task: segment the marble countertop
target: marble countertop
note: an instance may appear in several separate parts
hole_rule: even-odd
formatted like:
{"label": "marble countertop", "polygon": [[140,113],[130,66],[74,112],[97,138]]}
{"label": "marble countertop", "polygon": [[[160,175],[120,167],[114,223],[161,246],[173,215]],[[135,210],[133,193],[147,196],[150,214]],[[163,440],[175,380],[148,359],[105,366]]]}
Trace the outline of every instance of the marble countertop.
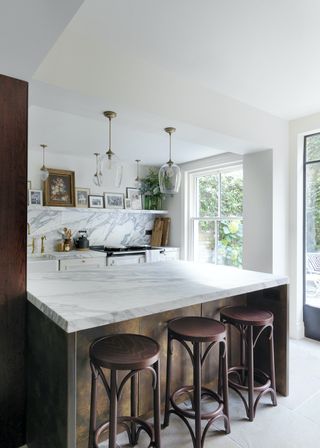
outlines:
{"label": "marble countertop", "polygon": [[114,267],[110,270],[94,271],[42,273],[28,275],[28,300],[65,331],[71,333],[112,323],[201,303],[257,290],[269,288],[288,283],[288,278],[270,274],[241,270],[229,267],[177,261],[155,263]]}

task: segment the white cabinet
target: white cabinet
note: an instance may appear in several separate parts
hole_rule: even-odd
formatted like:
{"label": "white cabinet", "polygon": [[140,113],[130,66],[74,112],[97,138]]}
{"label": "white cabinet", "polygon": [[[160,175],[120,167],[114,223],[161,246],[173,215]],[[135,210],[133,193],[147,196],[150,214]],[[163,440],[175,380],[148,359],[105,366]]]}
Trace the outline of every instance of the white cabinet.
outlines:
{"label": "white cabinet", "polygon": [[107,258],[107,266],[114,266],[125,265],[136,264],[145,263],[145,255],[143,254],[137,254],[139,255],[116,256],[112,256]]}
{"label": "white cabinet", "polygon": [[90,270],[95,270],[106,269],[106,257],[94,257],[92,258],[70,259],[64,259],[60,260],[60,271],[69,271]]}
{"label": "white cabinet", "polygon": [[40,256],[39,259],[28,259],[27,262],[27,272],[28,274],[37,273],[45,273],[54,272],[58,271],[59,267],[59,265],[58,260],[53,260],[43,259],[42,260]]}
{"label": "white cabinet", "polygon": [[168,247],[164,247],[162,253],[163,257],[163,261],[179,260],[180,256],[180,252],[179,248]]}

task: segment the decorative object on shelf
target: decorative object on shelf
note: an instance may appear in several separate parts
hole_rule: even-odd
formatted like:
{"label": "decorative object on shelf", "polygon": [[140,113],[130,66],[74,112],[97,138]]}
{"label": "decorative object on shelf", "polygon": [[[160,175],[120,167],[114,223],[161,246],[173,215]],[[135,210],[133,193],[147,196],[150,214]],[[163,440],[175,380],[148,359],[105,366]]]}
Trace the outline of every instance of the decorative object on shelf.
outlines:
{"label": "decorative object on shelf", "polygon": [[112,209],[123,209],[124,207],[124,194],[122,193],[104,193],[104,198],[105,208]]}
{"label": "decorative object on shelf", "polygon": [[79,187],[75,189],[75,199],[76,207],[83,208],[88,208],[88,197],[90,194],[90,189],[88,188],[81,188]]}
{"label": "decorative object on shelf", "polygon": [[142,197],[140,189],[136,188],[127,187],[126,190],[127,194],[127,198],[130,199],[131,205],[131,209],[136,210],[141,210],[142,208]]}
{"label": "decorative object on shelf", "polygon": [[74,171],[70,171],[57,169],[48,168],[49,175],[48,179],[44,183],[44,204],[50,206],[54,206],[75,207],[75,190]]}
{"label": "decorative object on shelf", "polygon": [[28,180],[27,183],[27,190],[31,190],[32,188],[32,184],[30,180]]}
{"label": "decorative object on shelf", "polygon": [[159,181],[158,170],[154,169],[149,169],[149,172],[147,176],[141,179],[141,183],[140,190],[143,195],[144,199],[144,209],[149,210],[158,210],[162,208],[162,203],[163,195],[160,190]]}
{"label": "decorative object on shelf", "polygon": [[104,208],[104,200],[103,196],[99,195],[90,195],[88,196],[89,202],[89,207],[92,208]]}
{"label": "decorative object on shelf", "polygon": [[64,233],[64,251],[69,252],[72,248],[72,230],[66,227],[63,229]]}
{"label": "decorative object on shelf", "polygon": [[140,172],[140,168],[139,163],[142,161],[138,159],[135,160],[135,161],[137,165],[137,174],[135,180],[135,187],[140,189],[141,185]]}
{"label": "decorative object on shelf", "polygon": [[93,183],[97,186],[102,186],[103,180],[103,175],[101,170],[101,166],[100,153],[94,153],[94,154],[96,158],[96,171],[93,176]]}
{"label": "decorative object on shelf", "polygon": [[42,190],[35,190],[29,189],[28,193],[29,197],[29,205],[42,207],[41,206],[43,205],[43,194]]}
{"label": "decorative object on shelf", "polygon": [[131,209],[131,200],[129,198],[125,198],[125,209]]}
{"label": "decorative object on shelf", "polygon": [[111,120],[117,117],[117,113],[112,111],[106,111],[102,114],[109,120],[109,147],[105,155],[100,157],[101,171],[104,172],[104,166],[106,166],[106,176],[108,179],[112,179],[112,182],[115,187],[120,187],[122,180],[123,172],[123,168],[122,164],[120,160],[112,150],[111,147],[112,136],[111,129]]}
{"label": "decorative object on shelf", "polygon": [[177,130],[172,127],[167,127],[163,130],[169,134],[169,158],[168,162],[161,167],[159,171],[159,179],[160,191],[164,194],[172,195],[178,193],[180,187],[181,179],[181,171],[178,165],[173,162],[171,158],[172,154],[172,147],[171,142],[172,134]]}
{"label": "decorative object on shelf", "polygon": [[47,180],[49,176],[49,172],[46,166],[45,165],[45,150],[48,146],[45,144],[41,144],[40,147],[42,147],[43,164],[40,170],[41,171],[40,176],[40,177],[43,182]]}
{"label": "decorative object on shelf", "polygon": [[86,230],[79,230],[78,233],[77,238],[74,238],[74,244],[76,249],[79,250],[89,250],[89,242],[87,232]]}

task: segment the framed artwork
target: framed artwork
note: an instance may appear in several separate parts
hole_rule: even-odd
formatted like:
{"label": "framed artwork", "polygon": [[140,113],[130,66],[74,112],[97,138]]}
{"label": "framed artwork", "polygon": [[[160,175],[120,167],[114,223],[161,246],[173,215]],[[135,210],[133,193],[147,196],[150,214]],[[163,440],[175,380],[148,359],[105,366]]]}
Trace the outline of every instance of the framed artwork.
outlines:
{"label": "framed artwork", "polygon": [[125,198],[125,209],[131,209],[131,200],[127,198]]}
{"label": "framed artwork", "polygon": [[123,209],[124,207],[124,194],[122,193],[104,193],[104,198],[105,208],[112,209]]}
{"label": "framed artwork", "polygon": [[32,184],[30,180],[28,180],[27,183],[27,190],[31,190],[32,188]]}
{"label": "framed artwork", "polygon": [[131,205],[131,207],[129,208],[136,210],[141,210],[142,208],[142,196],[140,190],[141,189],[128,187],[126,189],[127,194],[127,198],[130,199]]}
{"label": "framed artwork", "polygon": [[44,204],[50,206],[54,206],[75,207],[75,192],[74,171],[69,171],[65,170],[55,169],[48,168],[49,173],[49,177],[44,183]]}
{"label": "framed artwork", "polygon": [[89,207],[92,208],[104,208],[104,200],[103,196],[97,195],[89,195],[88,197],[89,203]]}
{"label": "framed artwork", "polygon": [[80,187],[75,189],[75,203],[76,207],[83,208],[88,208],[88,197],[90,194],[90,189],[88,188],[80,188]]}
{"label": "framed artwork", "polygon": [[41,206],[43,205],[43,194],[42,190],[35,190],[29,189],[28,193],[29,205],[42,207]]}

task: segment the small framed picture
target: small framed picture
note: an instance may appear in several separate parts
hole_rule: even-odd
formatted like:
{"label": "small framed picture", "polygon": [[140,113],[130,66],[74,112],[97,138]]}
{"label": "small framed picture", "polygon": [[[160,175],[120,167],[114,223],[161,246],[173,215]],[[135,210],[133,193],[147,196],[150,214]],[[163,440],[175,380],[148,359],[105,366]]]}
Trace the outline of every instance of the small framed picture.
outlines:
{"label": "small framed picture", "polygon": [[89,207],[92,208],[104,208],[104,200],[103,196],[97,195],[88,195],[88,199]]}
{"label": "small framed picture", "polygon": [[131,205],[131,207],[130,208],[134,210],[141,210],[142,208],[142,196],[140,191],[138,188],[134,188],[128,187],[126,189],[127,194],[127,198],[130,199]]}
{"label": "small framed picture", "polygon": [[104,198],[105,208],[112,209],[123,209],[124,207],[124,194],[122,193],[104,193]]}
{"label": "small framed picture", "polygon": [[74,171],[63,170],[59,169],[54,169],[48,168],[49,173],[49,177],[44,183],[44,201],[45,205],[52,206],[75,207],[75,195],[74,180],[75,176]]}
{"label": "small framed picture", "polygon": [[29,189],[29,193],[28,191],[29,197],[29,205],[35,206],[39,206],[39,207],[43,205],[43,194],[42,190],[35,190]]}
{"label": "small framed picture", "polygon": [[131,209],[131,200],[129,198],[125,198],[125,209]]}
{"label": "small framed picture", "polygon": [[80,187],[75,189],[76,201],[76,207],[83,208],[87,208],[88,206],[88,197],[90,194],[90,189],[88,188],[80,188]]}
{"label": "small framed picture", "polygon": [[27,183],[27,190],[31,190],[32,188],[32,184],[30,180],[28,180]]}

